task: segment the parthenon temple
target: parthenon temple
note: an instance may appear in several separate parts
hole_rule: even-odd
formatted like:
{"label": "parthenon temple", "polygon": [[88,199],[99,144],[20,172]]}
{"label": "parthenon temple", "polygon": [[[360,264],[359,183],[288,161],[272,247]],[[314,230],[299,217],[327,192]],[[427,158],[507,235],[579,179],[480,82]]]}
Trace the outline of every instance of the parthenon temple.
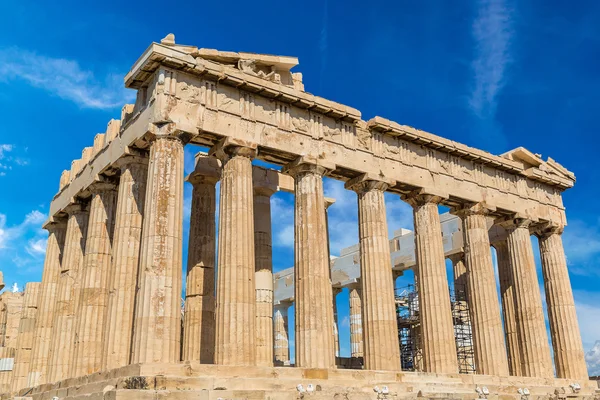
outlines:
{"label": "parthenon temple", "polygon": [[[358,110],[306,92],[294,57],[220,51],[176,44],[172,33],[145,50],[125,77],[125,86],[137,92],[136,104],[123,106],[120,120],[112,120],[62,175],[44,227],[49,234],[41,283],[27,283],[24,292],[6,291],[0,296],[0,391],[2,399],[303,399],[398,399],[402,398],[503,399],[598,398],[595,383],[589,381],[561,235],[567,223],[561,193],[574,185],[576,176],[558,163],[520,147],[498,156],[377,116],[365,121]],[[328,207],[336,201],[324,195],[323,177],[341,181],[357,197],[358,243],[332,258],[329,247]],[[289,269],[273,273],[271,197],[280,190],[294,197],[294,256]],[[413,208],[414,225],[389,236],[384,196],[396,196]],[[345,288],[349,291],[351,355],[340,356],[335,295]],[[187,260],[184,260],[184,184],[192,187]],[[184,176],[184,146],[200,146],[193,172]],[[394,281],[409,269],[415,284],[404,298]],[[547,311],[543,307],[533,251],[539,251]],[[448,278],[446,259],[452,262],[453,279]],[[294,326],[289,326],[288,311],[293,304]],[[532,247],[531,235],[538,236],[539,250]],[[410,319],[399,310],[411,306]],[[466,326],[462,345],[457,332]]]}

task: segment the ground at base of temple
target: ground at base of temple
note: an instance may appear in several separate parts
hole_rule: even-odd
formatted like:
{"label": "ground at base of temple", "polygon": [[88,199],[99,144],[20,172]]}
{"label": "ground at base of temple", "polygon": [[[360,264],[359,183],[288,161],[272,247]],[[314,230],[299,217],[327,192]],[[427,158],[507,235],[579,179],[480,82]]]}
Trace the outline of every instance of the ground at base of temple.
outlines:
{"label": "ground at base of temple", "polygon": [[2,399],[60,400],[173,399],[181,400],[188,399],[222,400],[231,399],[267,400],[318,399],[360,400],[375,399],[507,399],[526,400],[575,398],[600,400],[600,392],[595,381],[574,381],[550,378],[500,377],[479,375],[373,371],[334,369],[312,369],[281,367],[220,366],[184,363],[180,364],[139,364],[77,378],[72,378],[53,384],[47,384],[25,390],[14,396],[3,395]]}

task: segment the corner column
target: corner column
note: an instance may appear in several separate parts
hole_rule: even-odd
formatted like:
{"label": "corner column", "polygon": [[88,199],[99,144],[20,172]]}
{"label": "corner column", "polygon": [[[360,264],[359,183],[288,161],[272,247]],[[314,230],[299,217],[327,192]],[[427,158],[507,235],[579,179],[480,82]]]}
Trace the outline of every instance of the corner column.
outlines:
{"label": "corner column", "polygon": [[256,364],[260,366],[273,366],[273,286],[272,263],[272,235],[270,198],[276,191],[276,186],[258,186],[254,185],[254,224],[255,258],[256,304]]}
{"label": "corner column", "polygon": [[356,284],[349,288],[350,314],[350,332],[351,354],[351,358],[359,358],[363,357],[363,335],[362,312],[362,305],[360,284]]}
{"label": "corner column", "polygon": [[507,242],[509,255],[514,287],[516,324],[521,352],[521,372],[523,376],[548,378],[553,377],[553,371],[541,297],[539,289],[535,263],[532,248],[529,228],[531,221],[521,218],[517,218],[503,223],[508,233]]}
{"label": "corner column", "polygon": [[81,271],[84,257],[89,215],[89,207],[84,204],[71,204],[66,209],[68,217],[63,260],[58,285],[57,303],[52,338],[51,358],[49,364],[49,382],[56,382],[70,377],[73,359],[76,322],[76,313],[78,309],[82,278]]}
{"label": "corner column", "polygon": [[364,365],[366,370],[400,370],[400,355],[397,322],[395,307],[394,283],[393,279],[384,194],[389,184],[369,177],[365,174],[347,182],[346,187],[356,192],[358,196],[360,263],[362,301],[362,319],[364,331],[363,339],[364,347]]}
{"label": "corner column", "polygon": [[563,227],[548,227],[537,232],[539,243],[547,306],[557,377],[568,379],[588,379],[588,375],[574,301],[561,235]]}
{"label": "corner column", "polygon": [[421,340],[423,359],[423,371],[439,373],[457,373],[458,365],[450,300],[443,247],[441,227],[438,209],[438,203],[443,199],[434,195],[417,193],[408,196],[404,199],[413,206],[414,214],[416,268],[416,281],[418,287],[421,328]]}
{"label": "corner column", "polygon": [[476,372],[479,374],[501,376],[508,376],[508,364],[503,334],[503,330],[493,263],[492,262],[487,221],[488,210],[480,204],[476,204],[456,211],[462,220],[464,243],[464,253],[468,291],[468,303],[472,329]]}
{"label": "corner column", "polygon": [[30,369],[27,386],[32,387],[48,382],[48,377],[47,375],[51,343],[52,329],[55,310],[57,293],[66,229],[66,223],[63,221],[52,221],[45,226],[49,233],[39,300],[38,317],[35,324],[34,339],[31,358]]}
{"label": "corner column", "polygon": [[288,330],[288,309],[291,305],[287,303],[283,303],[275,306],[274,321],[274,353],[275,365],[278,366],[289,365],[290,361],[289,351]]}
{"label": "corner column", "polygon": [[138,284],[135,307],[131,363],[176,363],[180,361],[181,326],[182,247],[183,225],[184,144],[180,138],[166,134],[158,134],[151,143],[142,228]]}
{"label": "corner column", "polygon": [[211,154],[220,159],[223,165],[220,193],[217,290],[215,363],[221,365],[256,365],[256,304],[253,185],[252,172],[252,161],[257,152],[257,147],[226,138],[211,150]]}
{"label": "corner column", "polygon": [[81,271],[82,277],[80,296],[76,319],[75,342],[71,377],[88,375],[102,370],[102,356],[108,297],[109,277],[111,273],[112,248],[117,192],[115,184],[106,182],[96,182],[89,188],[92,192],[92,199],[90,205],[85,254]]}
{"label": "corner column", "polygon": [[109,278],[109,291],[108,304],[102,355],[102,370],[108,370],[125,366],[129,364],[131,355],[132,328],[133,324],[135,304],[135,294],[138,278],[141,239],[147,176],[148,176],[148,160],[146,156],[138,155],[125,157],[117,161],[121,171],[116,212],[112,256],[111,272]]}
{"label": "corner column", "polygon": [[521,361],[520,348],[516,324],[515,308],[514,287],[512,273],[506,240],[501,240],[492,244],[496,250],[502,307],[502,311],[504,323],[504,332],[509,370],[510,376],[521,376]]}
{"label": "corner column", "polygon": [[295,178],[295,308],[296,366],[304,368],[335,368],[335,352],[332,332],[333,320],[332,303],[333,299],[330,275],[326,214],[323,209],[324,199],[322,178],[326,172],[335,168],[334,164],[323,165],[322,161],[306,157],[302,157],[283,168],[286,172]]}
{"label": "corner column", "polygon": [[182,357],[184,361],[197,361],[204,364],[214,364],[215,340],[215,264],[216,232],[216,184],[221,176],[221,168],[217,159],[199,153],[196,157],[196,166],[194,172],[186,179],[193,185],[192,196],[188,251],[185,307],[184,312],[183,351]]}

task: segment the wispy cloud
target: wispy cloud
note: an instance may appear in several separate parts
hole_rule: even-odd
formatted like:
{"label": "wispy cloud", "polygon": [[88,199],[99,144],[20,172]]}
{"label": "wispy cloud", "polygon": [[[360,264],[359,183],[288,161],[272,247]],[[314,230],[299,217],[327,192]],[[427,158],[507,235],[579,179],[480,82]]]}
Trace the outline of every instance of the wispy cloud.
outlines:
{"label": "wispy cloud", "polygon": [[469,98],[469,105],[474,114],[482,119],[494,118],[497,106],[497,97],[506,82],[506,71],[512,60],[510,47],[513,36],[512,17],[513,11],[506,0],[479,0],[478,13],[472,27],[472,34],[476,44],[475,56],[471,64],[474,76],[472,89]]}
{"label": "wispy cloud", "polygon": [[134,92],[124,88],[122,76],[114,74],[107,74],[100,79],[90,70],[83,69],[76,60],[50,57],[14,47],[10,48],[0,49],[0,81],[9,82],[13,80],[21,80],[34,87],[42,89],[63,99],[71,101],[83,108],[108,109],[120,107],[134,98]]}
{"label": "wispy cloud", "polygon": [[597,267],[597,260],[600,259],[600,220],[595,225],[592,221],[587,223],[580,220],[571,220],[565,230],[563,237],[563,241],[569,269],[572,274],[585,276],[600,277],[600,272]]}
{"label": "wispy cloud", "polygon": [[24,166],[29,164],[29,160],[20,156],[15,155],[16,146],[9,144],[0,144],[0,177],[5,176],[7,172],[13,169],[13,165]]}

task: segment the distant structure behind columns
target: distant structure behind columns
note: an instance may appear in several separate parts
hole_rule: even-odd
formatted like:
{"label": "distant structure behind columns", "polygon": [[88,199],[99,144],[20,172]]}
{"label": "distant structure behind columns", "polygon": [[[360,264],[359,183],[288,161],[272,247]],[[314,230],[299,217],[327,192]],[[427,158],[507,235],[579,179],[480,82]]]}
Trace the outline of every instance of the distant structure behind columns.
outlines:
{"label": "distant structure behind columns", "polygon": [[221,167],[219,162],[216,158],[198,153],[196,157],[196,163],[195,170],[188,176],[187,181],[193,185],[190,223],[187,266],[186,295],[184,314],[183,351],[182,357],[184,361],[198,361],[204,364],[214,364],[215,332],[215,264],[216,256],[215,252],[216,240],[216,184],[221,176]]}
{"label": "distant structure behind columns", "polygon": [[335,357],[340,357],[340,348],[339,337],[338,320],[337,303],[336,299],[337,295],[341,292],[342,288],[332,288],[332,296],[333,302],[332,300],[333,320],[333,335],[334,343]]}
{"label": "distant structure behind columns", "polygon": [[148,159],[146,154],[140,153],[121,158],[117,163],[120,168],[120,176],[116,211],[112,254],[111,273],[109,277],[109,293],[102,354],[102,370],[108,370],[125,366],[129,364],[131,356],[131,345],[135,304],[135,295],[139,272],[140,249],[148,171]]}
{"label": "distant structure behind columns", "polygon": [[349,288],[350,314],[350,331],[351,353],[351,358],[359,358],[363,357],[363,335],[362,312],[362,305],[360,284],[355,284]]}
{"label": "distant structure behind columns", "polygon": [[49,232],[48,242],[40,291],[39,304],[34,333],[34,340],[27,386],[30,387],[36,386],[48,382],[47,377],[53,321],[54,317],[58,284],[66,229],[66,223],[63,221],[53,221],[44,226]]}
{"label": "distant structure behind columns", "polygon": [[288,310],[291,304],[286,302],[274,306],[274,360],[276,366],[290,365],[289,343],[288,326]]}
{"label": "distant structure behind columns", "polygon": [[588,375],[575,306],[561,235],[564,228],[556,226],[549,226],[541,229],[536,232],[538,236],[547,306],[557,377],[567,379],[587,379]]}
{"label": "distant structure behind columns", "polygon": [[12,390],[16,391],[27,387],[27,381],[31,357],[31,352],[34,341],[34,334],[35,322],[37,315],[41,283],[37,282],[31,282],[26,284],[24,295],[23,306],[16,345],[15,360],[13,372],[13,377]]}
{"label": "distant structure behind columns", "polygon": [[416,257],[417,266],[415,276],[418,287],[421,328],[421,341],[423,356],[423,368],[424,372],[447,373],[458,373],[457,356],[447,279],[440,221],[438,207],[441,197],[428,194],[416,193],[405,197],[406,201],[413,206],[414,214]]}
{"label": "distant structure behind columns", "polygon": [[160,128],[150,147],[149,163],[142,229],[138,286],[134,319],[134,328],[131,363],[175,363],[180,361],[181,339],[181,304],[183,221],[184,152],[182,139],[172,135],[169,125]]}

